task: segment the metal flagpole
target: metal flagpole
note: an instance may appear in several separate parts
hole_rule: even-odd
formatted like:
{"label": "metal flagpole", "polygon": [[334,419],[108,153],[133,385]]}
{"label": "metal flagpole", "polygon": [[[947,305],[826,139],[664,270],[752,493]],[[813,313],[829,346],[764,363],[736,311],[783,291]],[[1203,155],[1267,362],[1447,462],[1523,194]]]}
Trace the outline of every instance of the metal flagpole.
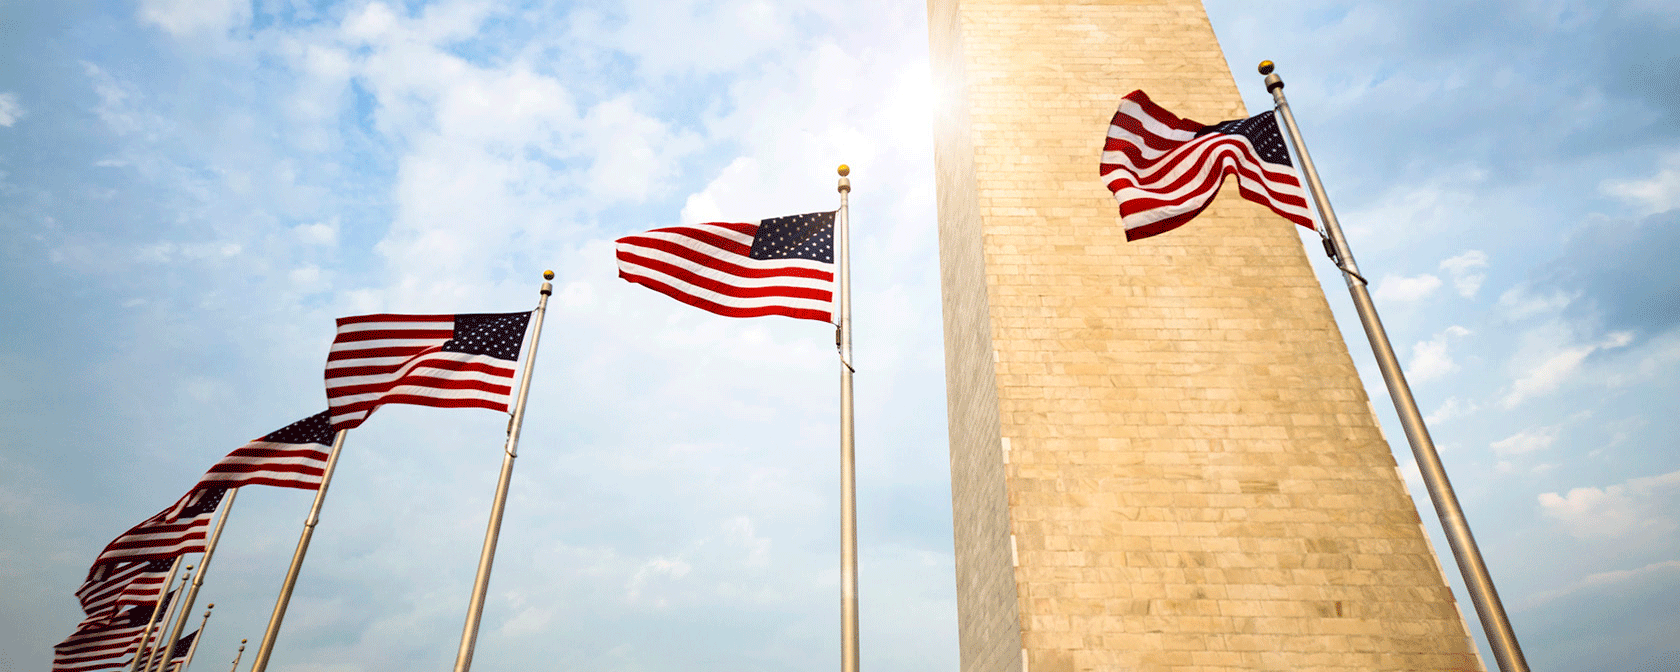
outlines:
{"label": "metal flagpole", "polygon": [[131,672],[138,672],[140,668],[140,660],[150,640],[152,629],[159,617],[159,613],[164,602],[169,596],[169,587],[173,584],[175,576],[181,565],[184,555],[176,557],[169,572],[169,577],[165,582],[146,628],[142,631],[142,635],[135,653],[135,657],[130,668]]}
{"label": "metal flagpole", "polygon": [[238,650],[236,653],[236,658],[232,661],[232,665],[230,668],[230,672],[237,672],[238,666],[244,650],[248,641],[247,639],[242,639]]}
{"label": "metal flagpole", "polygon": [[838,297],[838,319],[836,337],[841,365],[841,442],[842,574],[842,672],[857,672],[859,667],[858,577],[857,556],[853,408],[853,377],[851,329],[851,301],[848,236],[849,230],[849,167],[843,164],[838,167],[840,203],[835,232]]}
{"label": "metal flagpole", "polygon": [[[203,638],[204,631],[205,627],[214,607],[214,603],[209,603],[201,621],[201,626],[197,631],[186,655],[182,660],[178,670],[175,672],[186,672],[192,661],[197,649]],[[166,658],[165,664],[163,669],[167,671],[169,662]]]}
{"label": "metal flagpole", "polygon": [[532,375],[548,299],[552,292],[553,271],[547,269],[543,275],[545,281],[541,286],[539,303],[534,315],[534,324],[515,407],[509,424],[502,465],[466,620],[454,668],[455,672],[466,672],[470,669],[506,502]]}
{"label": "metal flagpole", "polygon": [[1365,280],[1359,273],[1349,247],[1310,158],[1283,92],[1284,85],[1270,61],[1261,61],[1259,68],[1284,123],[1326,230],[1327,251],[1343,274],[1434,506],[1500,669],[1504,672],[1525,672],[1529,669],[1459,503],[1368,292]]}
{"label": "metal flagpole", "polygon": [[262,672],[266,669],[306,553],[315,527],[348,430],[337,431],[323,474],[322,480],[305,523],[290,566],[262,640],[253,662],[252,672]]}
{"label": "metal flagpole", "polygon": [[[182,602],[182,606],[170,635],[166,641],[174,642],[178,640],[182,634],[185,622],[189,616],[203,582],[203,578],[217,545],[239,489],[230,488],[222,504],[217,523],[208,541],[203,555],[200,559],[190,587]],[[157,669],[165,671],[175,656],[172,644]]]}
{"label": "metal flagpole", "polygon": [[[150,671],[160,658],[160,649],[167,647],[168,650],[172,650],[176,640],[165,640],[162,626],[158,632],[159,637],[147,656],[144,669]],[[160,624],[165,623],[176,614],[182,612],[180,600],[173,600],[166,612],[166,616]],[[185,589],[190,578],[188,572],[192,571],[193,567],[189,565],[184,568],[181,577],[182,582],[178,592]]]}

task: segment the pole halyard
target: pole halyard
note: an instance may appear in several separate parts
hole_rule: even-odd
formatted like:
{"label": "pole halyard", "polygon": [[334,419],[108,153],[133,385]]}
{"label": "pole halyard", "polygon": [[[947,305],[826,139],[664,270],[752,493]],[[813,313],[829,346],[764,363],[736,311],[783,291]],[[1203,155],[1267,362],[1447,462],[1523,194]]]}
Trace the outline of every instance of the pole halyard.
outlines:
{"label": "pole halyard", "polygon": [[282,623],[315,527],[348,431],[344,429],[337,431],[319,488],[306,521],[276,604],[254,659],[251,672],[265,672]]}
{"label": "pole halyard", "polygon": [[1352,254],[1312,162],[1283,91],[1284,86],[1271,61],[1262,61],[1258,67],[1275,102],[1277,114],[1282,118],[1321,219],[1333,258],[1342,272],[1431,499],[1501,672],[1528,672],[1528,666],[1489,573],[1396,356],[1378,316],[1364,278],[1360,276]]}
{"label": "pole halyard", "polygon": [[857,672],[859,668],[859,629],[854,432],[853,373],[851,326],[851,297],[848,237],[849,233],[849,195],[851,188],[848,165],[838,167],[840,203],[834,238],[837,267],[837,342],[841,366],[841,464],[842,492],[841,497],[842,519],[842,672]]}
{"label": "pole halyard", "polygon": [[470,669],[500,530],[511,481],[511,477],[529,391],[530,383],[548,300],[553,290],[551,282],[554,276],[553,271],[545,271],[538,307],[534,311],[534,322],[515,407],[510,420],[502,465],[466,620],[454,668],[455,672],[466,672]]}

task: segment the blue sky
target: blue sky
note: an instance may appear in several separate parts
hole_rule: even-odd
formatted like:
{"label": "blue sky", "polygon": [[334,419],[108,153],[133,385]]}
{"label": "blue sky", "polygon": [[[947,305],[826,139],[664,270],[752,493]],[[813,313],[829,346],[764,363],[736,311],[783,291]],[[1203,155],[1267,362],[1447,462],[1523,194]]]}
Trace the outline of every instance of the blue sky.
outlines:
{"label": "blue sky", "polygon": [[[41,669],[80,616],[72,592],[104,542],[174,500],[216,459],[241,443],[325,408],[320,375],[334,317],[359,313],[512,311],[533,307],[542,268],[558,274],[476,662],[483,669],[791,670],[838,661],[837,378],[830,330],[812,322],[716,318],[615,278],[610,243],[616,236],[680,222],[747,220],[835,207],[834,165],[853,165],[863,665],[872,670],[955,669],[957,660],[925,24],[916,2],[354,2],[141,0],[137,2],[0,2],[0,293],[0,669]],[[1253,63],[1274,60],[1533,668],[1603,672],[1675,666],[1680,602],[1680,266],[1680,7],[1666,2],[1270,3],[1209,0],[1209,16],[1252,112],[1270,105]],[[350,435],[271,669],[294,672],[442,668],[453,659],[498,465],[504,417],[488,412],[389,407]],[[240,497],[201,600],[217,603],[198,661],[227,665],[240,638],[259,639],[310,500],[306,492],[251,488]],[[1318,271],[1438,550],[1447,550],[1340,281],[1315,253]]]}

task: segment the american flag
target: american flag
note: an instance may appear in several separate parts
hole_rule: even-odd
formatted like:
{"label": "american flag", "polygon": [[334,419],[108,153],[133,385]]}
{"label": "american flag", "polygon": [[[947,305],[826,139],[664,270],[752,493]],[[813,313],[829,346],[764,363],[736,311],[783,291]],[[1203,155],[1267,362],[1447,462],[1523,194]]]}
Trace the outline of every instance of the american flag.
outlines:
{"label": "american flag", "polygon": [[170,662],[163,672],[174,672],[180,669],[198,634],[198,630],[181,637],[175,644],[167,656]]}
{"label": "american flag", "polygon": [[215,487],[192,490],[168,508],[135,526],[109,543],[93,563],[93,574],[104,564],[119,561],[171,559],[179,555],[203,551],[211,517],[226,493],[226,488]]}
{"label": "american flag", "polygon": [[201,479],[198,487],[236,488],[247,485],[264,485],[289,488],[316,489],[320,485],[329,453],[324,449],[332,443],[334,433],[330,425],[328,411],[323,411],[259,438],[233,451],[211,468]]}
{"label": "american flag", "polygon": [[96,566],[94,573],[75,593],[89,619],[107,619],[123,607],[150,606],[157,601],[169,579],[172,559],[111,563]]}
{"label": "american flag", "polygon": [[132,607],[109,621],[86,621],[68,638],[54,647],[54,660],[51,672],[88,672],[124,667],[138,647],[139,640],[152,614],[152,606],[142,607]]}
{"label": "american flag", "polygon": [[377,314],[340,318],[326,366],[325,380],[332,431],[358,427],[380,405],[393,403],[452,408],[471,407],[508,411],[515,369],[531,312],[492,314],[428,315]]}
{"label": "american flag", "polygon": [[707,311],[730,317],[782,316],[832,322],[834,290],[834,212],[819,212],[763,220],[759,223],[712,223],[664,228],[618,239],[616,254],[620,277]]}
{"label": "american flag", "polygon": [[1111,123],[1101,161],[1101,176],[1117,200],[1128,241],[1138,240],[1174,229],[1198,215],[1213,199],[1227,175],[1236,174],[1239,192],[1244,198],[1265,205],[1284,218],[1308,228],[1314,228],[1303,190],[1293,169],[1273,112],[1209,125],[1177,117],[1151,101],[1142,91],[1133,91],[1123,99]]}

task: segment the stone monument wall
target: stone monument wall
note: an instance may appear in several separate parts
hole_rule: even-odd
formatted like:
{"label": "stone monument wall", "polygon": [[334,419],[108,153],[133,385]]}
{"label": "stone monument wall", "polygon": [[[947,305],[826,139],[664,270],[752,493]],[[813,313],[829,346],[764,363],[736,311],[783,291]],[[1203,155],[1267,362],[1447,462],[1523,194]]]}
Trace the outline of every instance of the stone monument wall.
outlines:
{"label": "stone monument wall", "polygon": [[1248,116],[1201,4],[1195,0],[1044,2],[929,0],[931,60],[941,102],[936,115],[936,152],[962,667],[963,671],[1197,670],[1483,670],[1294,226],[1227,188],[1204,214],[1178,230],[1129,244],[1097,169],[1107,124],[1122,94],[1141,88],[1169,111],[1206,123]]}

